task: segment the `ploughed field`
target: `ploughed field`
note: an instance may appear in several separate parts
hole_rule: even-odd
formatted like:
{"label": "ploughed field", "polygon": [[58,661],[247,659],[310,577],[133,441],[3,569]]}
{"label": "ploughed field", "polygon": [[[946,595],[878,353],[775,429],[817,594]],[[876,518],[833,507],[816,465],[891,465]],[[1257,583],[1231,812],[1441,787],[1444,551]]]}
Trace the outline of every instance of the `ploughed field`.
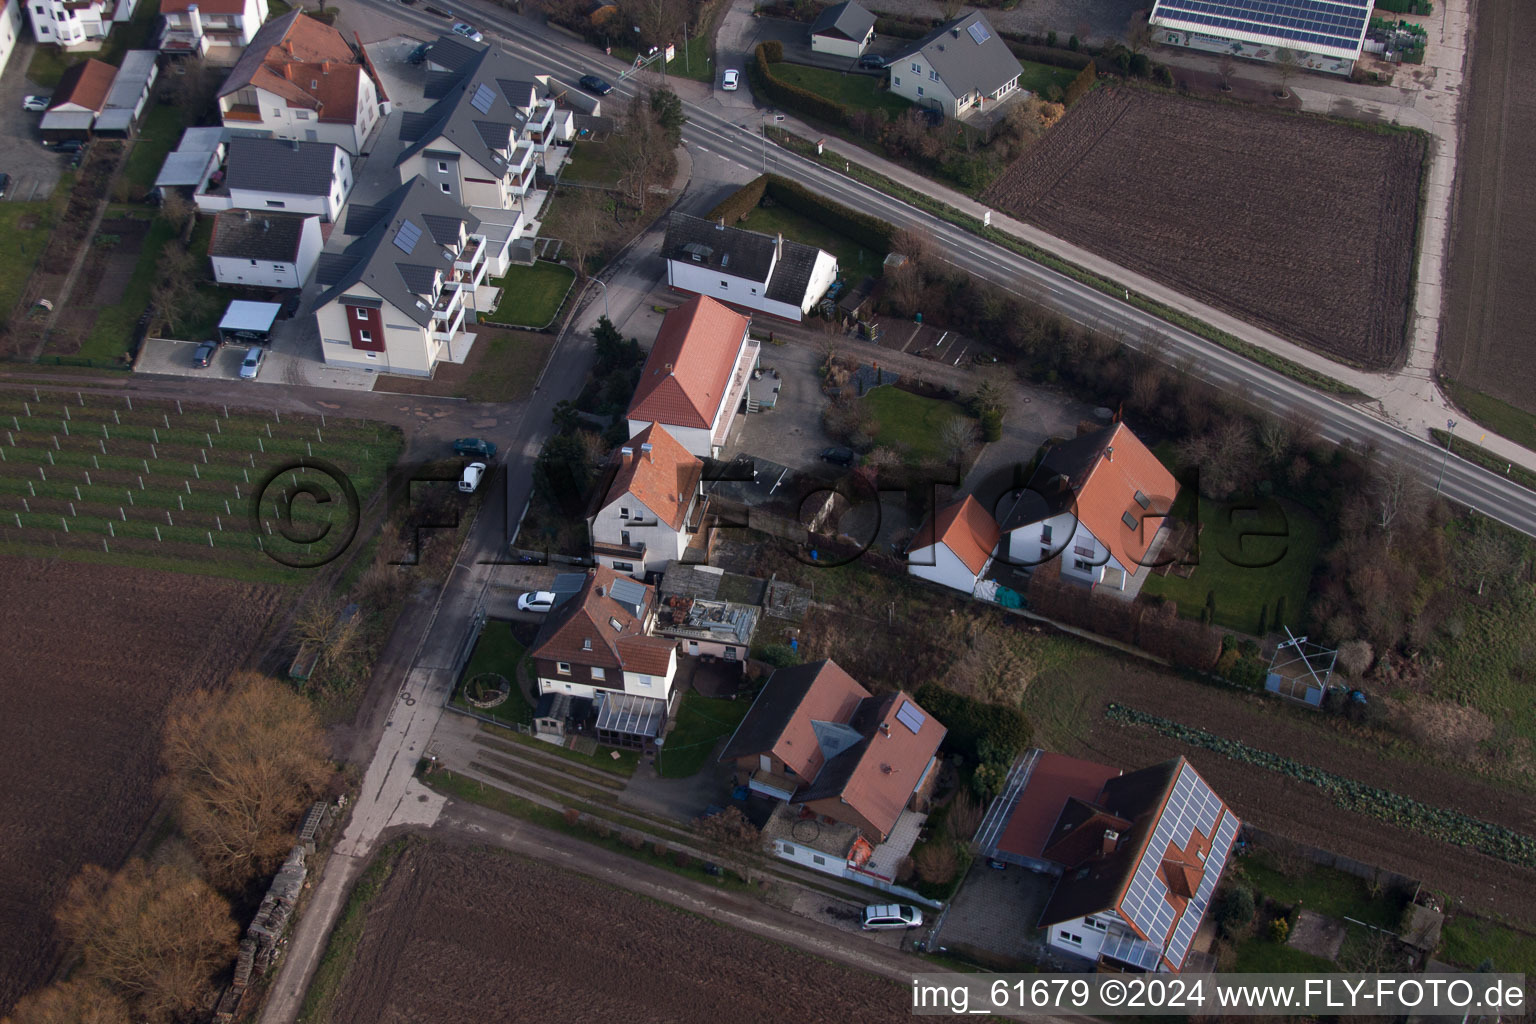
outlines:
{"label": "ploughed field", "polygon": [[1073,106],[1067,116],[1004,172],[982,197],[993,206],[1184,294],[1342,362],[1368,368],[1395,366],[1405,349],[1425,142],[1417,133],[1372,130],[1314,117],[1185,98],[1128,87],[1098,88]]}
{"label": "ploughed field", "polygon": [[1459,158],[1440,361],[1443,372],[1463,386],[1482,391],[1530,413],[1536,413],[1536,342],[1530,326],[1529,282],[1536,269],[1536,69],[1536,52],[1526,43],[1536,31],[1536,6],[1525,0],[1480,0],[1476,7],[1469,92]]}
{"label": "ploughed field", "polygon": [[362,938],[333,1005],[332,1024],[391,1024],[415,1020],[446,1024],[525,1020],[545,1022],[642,1021],[712,1024],[728,1021],[794,1021],[808,1024],[907,1019],[906,992],[900,986],[829,963],[570,872],[493,849],[427,842],[412,844],[400,857],[382,890],[370,901]]}
{"label": "ploughed field", "polygon": [[72,876],[86,862],[116,868],[129,854],[155,809],[160,730],[168,703],[179,693],[221,684],[230,669],[246,660],[278,604],[283,588],[221,581],[213,578],[0,555],[0,577],[5,580],[6,641],[0,645],[0,739],[0,819],[0,879],[0,1016],[4,1016],[23,992],[47,982],[62,953],[52,934],[52,908]]}

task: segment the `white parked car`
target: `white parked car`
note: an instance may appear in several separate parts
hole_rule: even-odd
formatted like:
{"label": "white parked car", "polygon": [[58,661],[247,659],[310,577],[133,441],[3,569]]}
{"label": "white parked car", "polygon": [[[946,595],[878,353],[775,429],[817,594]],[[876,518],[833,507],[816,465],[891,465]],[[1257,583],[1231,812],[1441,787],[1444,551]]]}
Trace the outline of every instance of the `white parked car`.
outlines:
{"label": "white parked car", "polygon": [[914,906],[891,904],[865,906],[862,916],[861,927],[866,930],[904,929],[920,927],[924,920],[922,912]]}
{"label": "white parked car", "polygon": [[465,467],[457,488],[464,493],[473,493],[477,488],[487,468],[486,462],[474,462]]}
{"label": "white parked car", "polygon": [[241,364],[240,375],[242,379],[252,380],[256,379],[260,371],[264,357],[264,349],[258,346],[252,346],[247,352]]}
{"label": "white parked car", "polygon": [[482,33],[471,25],[467,23],[457,23],[451,28],[454,33],[470,39],[476,42],[483,42],[484,38]]}
{"label": "white parked car", "polygon": [[35,95],[26,95],[23,100],[23,110],[33,112],[45,112],[48,108],[51,102],[51,96]]}
{"label": "white parked car", "polygon": [[726,91],[734,91],[738,89],[739,85],[739,72],[734,69],[729,69],[724,72],[722,83],[722,88]]}
{"label": "white parked car", "polygon": [[517,607],[521,612],[546,613],[552,609],[557,596],[552,592],[528,592],[518,598]]}

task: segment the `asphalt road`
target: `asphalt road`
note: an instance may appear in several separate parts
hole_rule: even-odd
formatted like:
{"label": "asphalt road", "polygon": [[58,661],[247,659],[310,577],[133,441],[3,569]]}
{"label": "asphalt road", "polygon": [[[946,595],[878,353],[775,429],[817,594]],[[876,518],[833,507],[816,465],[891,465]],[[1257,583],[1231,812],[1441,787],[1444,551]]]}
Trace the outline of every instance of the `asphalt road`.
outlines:
{"label": "asphalt road", "polygon": [[[781,173],[851,208],[878,216],[900,227],[922,228],[938,242],[945,259],[969,274],[1051,308],[1085,326],[1118,333],[1136,348],[1155,338],[1166,362],[1260,408],[1281,415],[1298,414],[1314,421],[1321,436],[1335,442],[1369,446],[1413,468],[1432,486],[1441,472],[1443,450],[1348,403],[1320,393],[1129,305],[975,236],[943,220],[795,154],[763,144],[759,109],[740,117],[736,105],[749,87],[744,79],[742,91],[731,96],[729,108],[684,101],[688,119],[683,136],[690,149],[729,159],[745,168]],[[569,82],[593,69],[617,78],[610,61],[588,47],[520,17],[497,12],[479,18],[496,43]],[[1536,536],[1536,501],[1529,491],[1500,476],[1453,456],[1444,462],[1443,494],[1529,535]],[[433,19],[386,0],[361,0],[391,12],[435,27]],[[634,82],[621,82],[615,95],[633,92]]]}

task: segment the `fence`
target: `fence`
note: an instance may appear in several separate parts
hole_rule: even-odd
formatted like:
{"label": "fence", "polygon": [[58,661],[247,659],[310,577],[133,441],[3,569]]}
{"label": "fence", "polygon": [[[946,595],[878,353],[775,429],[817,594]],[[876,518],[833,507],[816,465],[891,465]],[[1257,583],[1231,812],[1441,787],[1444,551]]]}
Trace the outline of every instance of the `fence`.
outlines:
{"label": "fence", "polygon": [[1322,848],[1310,846],[1289,838],[1265,831],[1249,825],[1245,827],[1246,836],[1254,846],[1277,853],[1294,854],[1305,858],[1315,864],[1360,878],[1374,886],[1400,889],[1411,894],[1416,893],[1421,885],[1421,881]]}

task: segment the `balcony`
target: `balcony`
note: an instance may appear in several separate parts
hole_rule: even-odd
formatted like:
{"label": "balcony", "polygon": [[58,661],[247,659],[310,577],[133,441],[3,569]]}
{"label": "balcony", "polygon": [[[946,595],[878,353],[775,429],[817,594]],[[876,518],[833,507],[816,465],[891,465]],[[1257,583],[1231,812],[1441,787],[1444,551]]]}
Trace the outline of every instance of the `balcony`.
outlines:
{"label": "balcony", "polygon": [[470,235],[467,243],[455,258],[454,265],[454,270],[472,272],[480,265],[484,265],[485,247],[483,237],[478,235]]}
{"label": "balcony", "polygon": [[696,497],[692,508],[684,523],[684,532],[691,534],[697,533],[701,527],[708,512],[709,506],[709,499],[707,495],[702,497]]}
{"label": "balcony", "polygon": [[[455,316],[440,318],[434,314],[429,330],[429,335],[433,341],[441,343],[451,343],[454,337],[462,331],[464,318],[464,311],[461,304]],[[455,292],[455,297],[460,293]]]}
{"label": "balcony", "polygon": [[431,308],[434,319],[451,319],[456,310],[462,311],[462,296],[459,288],[444,288],[441,292]]}
{"label": "balcony", "polygon": [[524,197],[535,189],[536,173],[531,170],[519,177],[511,179],[507,185],[508,190],[513,196]]}
{"label": "balcony", "polygon": [[222,116],[225,121],[244,121],[258,123],[262,121],[260,109],[257,105],[235,104],[223,110]]}
{"label": "balcony", "polygon": [[594,555],[633,561],[643,561],[646,548],[644,543],[626,545],[619,543],[594,542],[592,546]]}

